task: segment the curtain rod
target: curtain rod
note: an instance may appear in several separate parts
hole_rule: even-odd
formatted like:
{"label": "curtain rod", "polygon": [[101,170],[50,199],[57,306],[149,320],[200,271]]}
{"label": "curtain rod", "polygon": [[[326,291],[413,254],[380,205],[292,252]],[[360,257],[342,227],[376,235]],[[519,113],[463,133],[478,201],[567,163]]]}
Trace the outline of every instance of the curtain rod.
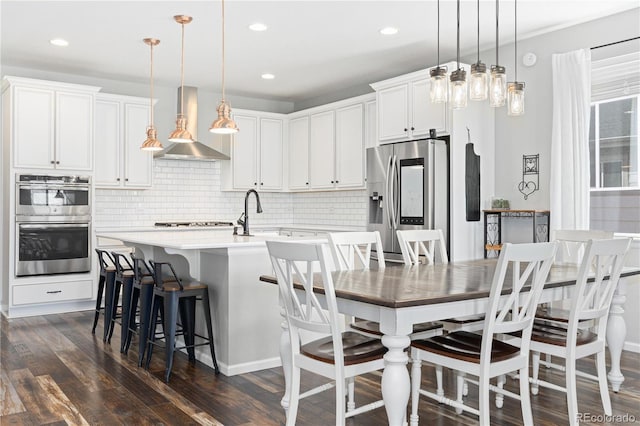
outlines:
{"label": "curtain rod", "polygon": [[640,36],[636,36],[636,37],[631,38],[614,42],[593,47],[590,48],[590,50],[593,50],[601,48],[619,44],[631,41],[640,39]]}

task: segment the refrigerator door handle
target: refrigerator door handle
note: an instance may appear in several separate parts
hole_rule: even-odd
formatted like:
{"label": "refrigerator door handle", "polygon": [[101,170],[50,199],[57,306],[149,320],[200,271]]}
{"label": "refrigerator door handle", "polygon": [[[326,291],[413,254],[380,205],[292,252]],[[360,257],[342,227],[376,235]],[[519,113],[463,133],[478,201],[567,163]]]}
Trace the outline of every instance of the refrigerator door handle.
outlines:
{"label": "refrigerator door handle", "polygon": [[397,203],[396,197],[397,197],[396,191],[397,179],[397,172],[398,174],[397,165],[397,159],[396,155],[394,155],[391,162],[391,169],[389,177],[390,185],[390,199],[389,201],[391,206],[390,211],[390,216],[393,229],[397,227],[396,209]]}
{"label": "refrigerator door handle", "polygon": [[391,212],[392,207],[391,202],[391,196],[390,183],[392,175],[391,174],[391,165],[393,157],[390,155],[388,159],[385,177],[385,193],[387,213],[387,223],[388,229],[392,229]]}

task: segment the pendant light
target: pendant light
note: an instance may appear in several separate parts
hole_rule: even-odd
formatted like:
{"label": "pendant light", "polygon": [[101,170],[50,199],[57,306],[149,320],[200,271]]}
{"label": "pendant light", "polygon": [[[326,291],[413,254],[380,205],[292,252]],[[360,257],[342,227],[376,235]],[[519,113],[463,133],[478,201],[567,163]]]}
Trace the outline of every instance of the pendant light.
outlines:
{"label": "pendant light", "polygon": [[514,60],[514,73],[515,77],[514,82],[510,82],[508,85],[508,99],[507,97],[508,106],[507,113],[511,116],[524,115],[524,89],[525,85],[524,82],[517,82],[517,62],[518,58],[517,51],[517,0],[514,0],[514,24],[515,28],[514,37],[514,49],[515,53]]}
{"label": "pendant light", "polygon": [[193,137],[187,129],[187,117],[184,116],[184,102],[183,98],[184,86],[184,38],[185,24],[189,24],[192,20],[192,17],[184,15],[174,15],[174,20],[181,25],[182,30],[181,47],[181,75],[180,106],[180,110],[177,115],[176,122],[176,128],[170,135],[168,139],[169,142],[180,143],[189,143],[193,142]]}
{"label": "pendant light", "polygon": [[460,67],[460,0],[457,0],[457,69],[450,74],[450,89],[451,93],[450,98],[452,109],[460,109],[467,106],[467,94],[466,71]]}
{"label": "pendant light", "polygon": [[226,103],[225,96],[225,23],[224,0],[222,0],[222,99],[217,109],[218,117],[212,124],[209,131],[216,134],[232,134],[238,132],[239,130],[234,120],[230,116],[231,110],[230,106]]}
{"label": "pendant light", "polygon": [[482,101],[487,99],[488,95],[488,78],[486,65],[481,62],[479,54],[480,16],[480,0],[477,0],[477,62],[471,65],[471,69],[469,85],[469,99],[476,101]]}
{"label": "pendant light", "polygon": [[159,44],[160,40],[152,38],[147,38],[143,39],[143,42],[150,46],[150,96],[150,123],[147,129],[147,138],[143,143],[140,150],[151,151],[159,151],[163,149],[163,145],[157,140],[157,132],[154,126],[154,117],[153,94],[153,47]]}
{"label": "pendant light", "polygon": [[447,73],[445,68],[440,67],[439,45],[440,25],[440,0],[438,0],[437,5],[437,60],[438,65],[434,68],[430,70],[430,98],[432,103],[442,103],[447,101]]}
{"label": "pendant light", "polygon": [[496,0],[496,65],[491,65],[491,75],[489,95],[491,107],[499,107],[505,105],[506,93],[506,69],[499,65],[498,56],[499,17],[499,0]]}

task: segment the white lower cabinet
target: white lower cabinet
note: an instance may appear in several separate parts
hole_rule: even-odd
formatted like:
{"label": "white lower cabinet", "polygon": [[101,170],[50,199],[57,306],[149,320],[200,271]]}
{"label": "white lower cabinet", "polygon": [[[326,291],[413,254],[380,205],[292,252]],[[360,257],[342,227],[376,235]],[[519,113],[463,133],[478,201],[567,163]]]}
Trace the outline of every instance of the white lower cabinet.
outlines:
{"label": "white lower cabinet", "polygon": [[251,189],[271,191],[279,191],[283,189],[284,175],[283,171],[284,153],[284,118],[283,114],[265,113],[256,111],[234,110],[234,118],[240,130],[234,135],[231,144],[231,162],[223,166],[223,177],[226,181],[225,188],[229,189],[244,190]]}
{"label": "white lower cabinet", "polygon": [[96,99],[95,138],[96,142],[95,151],[95,186],[101,188],[148,188],[152,186],[153,163],[153,154],[139,149],[146,136],[146,129],[149,123],[150,115],[150,107],[148,99],[106,94],[97,94]]}
{"label": "white lower cabinet", "polygon": [[23,305],[70,301],[85,299],[91,299],[93,296],[93,281],[89,280],[83,280],[81,281],[70,281],[49,283],[17,285],[13,285],[13,305]]}

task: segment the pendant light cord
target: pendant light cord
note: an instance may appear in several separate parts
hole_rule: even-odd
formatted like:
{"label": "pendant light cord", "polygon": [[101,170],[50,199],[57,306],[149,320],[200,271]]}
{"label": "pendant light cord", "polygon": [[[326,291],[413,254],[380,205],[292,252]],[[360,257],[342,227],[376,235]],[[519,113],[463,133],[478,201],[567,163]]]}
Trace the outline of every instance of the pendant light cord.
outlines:
{"label": "pendant light cord", "polygon": [[479,44],[480,30],[480,0],[477,0],[477,63],[480,63],[479,48],[480,42]]}
{"label": "pendant light cord", "polygon": [[518,82],[517,73],[517,67],[518,58],[517,49],[517,0],[514,0],[514,32],[515,30],[514,37],[514,50],[515,54],[514,61],[514,66],[515,82]]}
{"label": "pendant light cord", "polygon": [[440,66],[440,62],[439,58],[440,58],[439,54],[440,50],[439,51],[440,42],[439,44],[440,38],[440,0],[438,0],[437,3],[437,61],[438,67]]}
{"label": "pendant light cord", "polygon": [[499,64],[498,56],[498,52],[499,38],[498,40],[499,32],[499,0],[496,0],[496,66],[500,65]]}
{"label": "pendant light cord", "polygon": [[225,102],[225,19],[224,4],[224,0],[222,0],[222,56],[222,102]]}
{"label": "pendant light cord", "polygon": [[460,0],[457,0],[457,69],[460,69]]}
{"label": "pendant light cord", "polygon": [[184,41],[185,27],[184,22],[182,22],[181,27],[182,27],[181,56],[181,88],[180,111],[180,115],[183,116],[183,109],[184,105],[183,101],[184,95]]}
{"label": "pendant light cord", "polygon": [[154,96],[153,73],[153,42],[151,42],[150,45],[150,100],[150,120],[151,118],[150,126],[153,127],[154,119],[153,96]]}

